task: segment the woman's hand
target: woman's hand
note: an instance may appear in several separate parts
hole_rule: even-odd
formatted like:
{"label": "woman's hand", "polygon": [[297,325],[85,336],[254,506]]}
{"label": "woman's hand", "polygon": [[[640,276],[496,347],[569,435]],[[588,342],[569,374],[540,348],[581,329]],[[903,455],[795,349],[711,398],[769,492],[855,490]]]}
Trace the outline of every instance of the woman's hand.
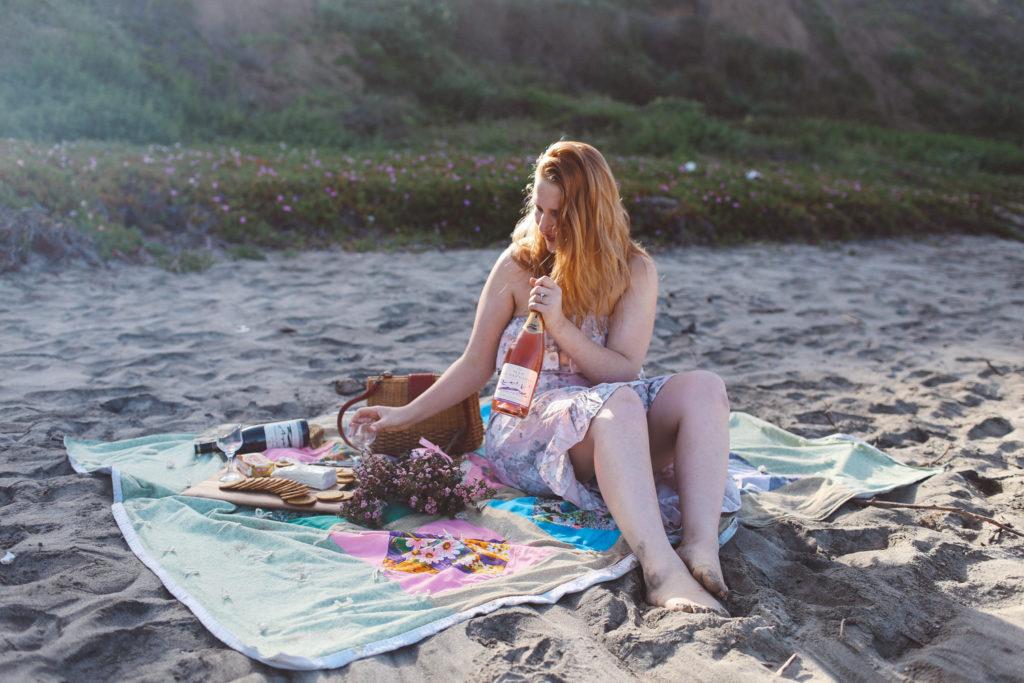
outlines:
{"label": "woman's hand", "polygon": [[366,406],[359,409],[354,413],[351,422],[355,424],[362,423],[374,432],[398,430],[411,424],[403,407],[377,406]]}
{"label": "woman's hand", "polygon": [[530,283],[532,287],[528,304],[528,309],[542,314],[545,328],[555,335],[566,322],[562,309],[562,290],[550,276],[543,276],[539,278],[530,277]]}

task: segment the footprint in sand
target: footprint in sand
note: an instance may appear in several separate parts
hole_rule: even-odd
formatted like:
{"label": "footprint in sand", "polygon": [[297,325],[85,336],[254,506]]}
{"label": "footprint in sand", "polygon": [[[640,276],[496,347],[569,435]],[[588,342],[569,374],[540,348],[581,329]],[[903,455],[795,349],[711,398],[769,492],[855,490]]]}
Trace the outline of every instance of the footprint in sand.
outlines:
{"label": "footprint in sand", "polygon": [[992,417],[984,420],[970,429],[967,435],[967,439],[974,440],[988,438],[1000,438],[1008,434],[1014,430],[1014,426],[1007,419],[1000,417]]}

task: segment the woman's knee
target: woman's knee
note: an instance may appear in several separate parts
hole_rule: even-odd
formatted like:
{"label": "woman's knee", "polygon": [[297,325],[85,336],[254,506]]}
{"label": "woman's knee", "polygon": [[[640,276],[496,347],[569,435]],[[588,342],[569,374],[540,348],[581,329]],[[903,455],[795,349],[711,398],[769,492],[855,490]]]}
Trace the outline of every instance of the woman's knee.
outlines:
{"label": "woman's knee", "polygon": [[639,395],[631,388],[627,386],[619,388],[613,392],[593,419],[587,433],[587,438],[590,442],[624,438],[631,439],[647,439],[647,424],[645,407]]}
{"label": "woman's knee", "polygon": [[624,386],[615,390],[606,401],[596,417],[605,422],[612,423],[616,429],[628,429],[634,426],[646,425],[646,411],[642,400],[635,390],[628,386]]}
{"label": "woman's knee", "polygon": [[595,477],[596,469],[594,461],[596,444],[614,438],[622,437],[646,440],[647,436],[644,406],[642,401],[635,391],[628,387],[620,387],[605,402],[602,408],[593,419],[584,437],[580,442],[569,449],[569,456],[578,480],[585,483]]}
{"label": "woman's knee", "polygon": [[680,373],[675,375],[668,381],[676,386],[681,402],[695,401],[705,405],[710,402],[714,402],[727,410],[731,409],[726,384],[720,376],[713,372],[705,370],[695,370],[690,372]]}

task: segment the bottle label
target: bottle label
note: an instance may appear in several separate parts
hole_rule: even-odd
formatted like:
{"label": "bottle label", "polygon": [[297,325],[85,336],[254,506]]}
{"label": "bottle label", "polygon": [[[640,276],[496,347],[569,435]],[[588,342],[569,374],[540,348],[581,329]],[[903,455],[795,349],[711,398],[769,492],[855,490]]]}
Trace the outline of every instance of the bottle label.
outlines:
{"label": "bottle label", "polygon": [[505,363],[502,368],[494,395],[494,399],[503,401],[527,408],[532,398],[534,389],[538,380],[538,373],[530,369],[511,363]]}
{"label": "bottle label", "polygon": [[266,444],[266,449],[277,448],[298,448],[302,447],[302,430],[300,420],[288,420],[264,425]]}

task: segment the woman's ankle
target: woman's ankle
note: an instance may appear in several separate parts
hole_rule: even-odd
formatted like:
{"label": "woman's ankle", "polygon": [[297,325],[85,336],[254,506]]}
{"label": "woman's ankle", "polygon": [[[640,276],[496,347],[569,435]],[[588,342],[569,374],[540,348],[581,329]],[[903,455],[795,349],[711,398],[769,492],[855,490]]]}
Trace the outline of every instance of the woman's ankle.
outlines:
{"label": "woman's ankle", "polygon": [[654,570],[672,570],[680,558],[666,537],[664,541],[647,543],[642,542],[631,548],[639,563],[646,573],[648,568]]}
{"label": "woman's ankle", "polygon": [[717,527],[711,531],[700,531],[690,534],[683,533],[676,548],[700,549],[717,549],[719,546],[718,542]]}

